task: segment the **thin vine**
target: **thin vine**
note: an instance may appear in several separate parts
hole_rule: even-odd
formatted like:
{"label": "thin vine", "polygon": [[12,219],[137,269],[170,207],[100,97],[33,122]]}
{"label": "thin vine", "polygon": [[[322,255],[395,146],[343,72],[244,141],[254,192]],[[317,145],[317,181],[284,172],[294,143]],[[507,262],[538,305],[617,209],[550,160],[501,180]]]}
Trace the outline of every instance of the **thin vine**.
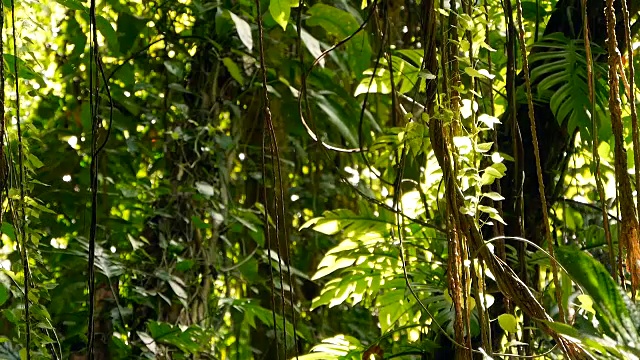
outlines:
{"label": "thin vine", "polygon": [[24,282],[24,292],[25,320],[26,329],[25,333],[26,341],[26,356],[27,360],[31,360],[31,335],[30,303],[29,299],[30,285],[29,253],[27,248],[28,242],[28,238],[26,232],[26,225],[25,186],[24,147],[22,133],[20,109],[19,72],[15,14],[15,1],[11,0],[12,37],[14,53],[14,82],[16,97],[16,123],[18,139],[19,193],[20,191],[20,229],[19,233],[22,241],[22,259]]}
{"label": "thin vine", "polygon": [[551,234],[545,191],[545,186],[543,180],[536,126],[536,121],[534,113],[534,109],[531,82],[529,74],[529,70],[523,23],[522,5],[521,0],[516,0],[517,15],[518,19],[520,47],[522,56],[523,66],[523,70],[525,81],[529,117],[530,121],[531,131],[537,174],[539,195],[541,203],[542,217],[545,232],[544,237],[548,247],[548,251],[552,259],[551,265],[555,290],[555,295],[558,307],[559,317],[562,322],[566,321],[564,306],[562,303],[562,296],[558,273],[558,265],[555,259],[554,254],[553,242],[551,238]]}
{"label": "thin vine", "polygon": [[[615,252],[613,245],[608,214],[607,214],[605,194],[600,165],[601,160],[598,150],[598,126],[597,115],[595,107],[595,79],[593,71],[593,59],[590,42],[590,30],[588,24],[588,16],[586,0],[582,0],[583,14],[584,36],[587,71],[590,103],[592,107],[591,110],[593,134],[592,150],[595,163],[595,172],[594,174],[598,195],[600,199],[600,209],[602,213],[605,238],[609,251],[609,258],[611,275],[615,278],[616,269]],[[623,278],[620,284],[624,284]]]}
{"label": "thin vine", "polygon": [[[89,360],[94,359],[95,343],[95,296],[96,292],[95,283],[95,260],[97,228],[98,188],[98,160],[109,139],[113,120],[113,103],[108,82],[101,59],[98,37],[96,9],[96,0],[90,0],[89,25],[90,52],[89,65],[89,89],[91,126],[91,152],[90,175],[91,207],[91,215],[89,233],[88,260],[88,305],[89,309],[88,320],[88,330],[87,335],[88,339],[87,354]],[[104,87],[109,103],[109,115],[107,128],[102,143],[98,141],[100,136],[99,131],[102,122],[99,115],[100,97],[101,90],[100,85],[100,78],[104,83]],[[120,309],[118,305],[119,314]]]}

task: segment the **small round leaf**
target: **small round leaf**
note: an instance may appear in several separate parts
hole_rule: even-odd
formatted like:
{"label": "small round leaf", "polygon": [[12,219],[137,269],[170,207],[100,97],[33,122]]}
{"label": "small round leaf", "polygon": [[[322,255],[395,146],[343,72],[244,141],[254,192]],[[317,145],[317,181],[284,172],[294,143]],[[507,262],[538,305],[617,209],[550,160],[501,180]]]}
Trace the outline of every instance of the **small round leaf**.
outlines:
{"label": "small round leaf", "polygon": [[517,321],[515,317],[511,314],[503,314],[499,316],[498,317],[498,321],[501,328],[506,331],[512,333],[516,333],[517,331]]}

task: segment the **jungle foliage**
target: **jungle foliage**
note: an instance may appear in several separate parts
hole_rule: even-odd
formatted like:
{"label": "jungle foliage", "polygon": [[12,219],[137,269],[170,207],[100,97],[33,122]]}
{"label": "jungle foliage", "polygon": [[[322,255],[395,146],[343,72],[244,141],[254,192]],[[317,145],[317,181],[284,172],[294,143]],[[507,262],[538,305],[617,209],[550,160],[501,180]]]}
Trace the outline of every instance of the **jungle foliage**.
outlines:
{"label": "jungle foliage", "polygon": [[636,74],[640,1],[552,0],[186,0],[146,1],[96,0],[2,0],[0,90],[3,106],[0,116],[0,359],[442,359],[501,358],[640,359],[640,311],[636,300],[640,283],[640,136],[638,132]]}

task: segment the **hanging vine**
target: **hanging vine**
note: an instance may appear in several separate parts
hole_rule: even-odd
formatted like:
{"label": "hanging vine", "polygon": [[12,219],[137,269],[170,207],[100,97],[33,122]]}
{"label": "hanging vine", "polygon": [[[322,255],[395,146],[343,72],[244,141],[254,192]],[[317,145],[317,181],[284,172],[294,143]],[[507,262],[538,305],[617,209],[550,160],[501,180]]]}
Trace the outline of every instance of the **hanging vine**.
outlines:
{"label": "hanging vine", "polygon": [[[91,151],[90,174],[91,208],[91,215],[89,233],[88,260],[88,318],[89,322],[87,336],[88,340],[87,351],[88,359],[92,360],[95,355],[95,332],[96,298],[95,268],[96,248],[98,200],[99,173],[98,168],[99,157],[109,140],[113,119],[113,100],[110,93],[109,84],[103,67],[98,39],[96,8],[96,0],[91,0],[89,12],[89,37],[90,46],[89,69],[89,100],[91,124]],[[100,78],[104,83],[104,87],[109,103],[109,110],[108,123],[102,137],[99,130],[103,128],[102,119],[99,112],[100,108]]]}
{"label": "hanging vine", "polygon": [[16,10],[14,0],[11,0],[12,35],[14,55],[14,84],[16,96],[16,124],[18,139],[18,168],[19,177],[18,181],[20,201],[19,235],[22,243],[21,250],[21,259],[23,267],[24,285],[24,292],[25,322],[26,330],[25,334],[26,342],[26,352],[27,360],[31,360],[31,326],[30,301],[29,297],[31,277],[30,276],[27,225],[25,190],[24,146],[23,144],[21,120],[20,113],[20,101],[19,72],[17,43],[15,14]]}
{"label": "hanging vine", "polygon": [[619,193],[618,199],[621,209],[622,221],[620,225],[620,243],[627,252],[627,268],[631,276],[631,286],[632,292],[637,291],[640,284],[640,245],[638,220],[636,216],[636,207],[633,202],[633,198],[630,179],[627,170],[627,159],[624,141],[621,105],[619,90],[618,65],[620,61],[620,54],[615,30],[616,19],[613,0],[607,0],[606,14],[608,39],[609,87],[609,108],[611,115],[612,129],[615,141],[615,170],[617,186]]}

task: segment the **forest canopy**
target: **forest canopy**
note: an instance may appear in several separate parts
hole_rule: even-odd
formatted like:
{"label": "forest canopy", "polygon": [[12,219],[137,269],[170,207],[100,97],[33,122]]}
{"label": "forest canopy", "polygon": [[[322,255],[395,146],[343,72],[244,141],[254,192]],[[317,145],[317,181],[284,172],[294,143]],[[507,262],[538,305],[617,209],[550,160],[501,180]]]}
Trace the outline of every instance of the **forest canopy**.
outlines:
{"label": "forest canopy", "polygon": [[640,0],[178,0],[154,1],[88,0],[1,1],[0,139],[0,359],[341,359],[640,359],[640,309],[636,300],[640,286],[640,137],[637,112]]}

